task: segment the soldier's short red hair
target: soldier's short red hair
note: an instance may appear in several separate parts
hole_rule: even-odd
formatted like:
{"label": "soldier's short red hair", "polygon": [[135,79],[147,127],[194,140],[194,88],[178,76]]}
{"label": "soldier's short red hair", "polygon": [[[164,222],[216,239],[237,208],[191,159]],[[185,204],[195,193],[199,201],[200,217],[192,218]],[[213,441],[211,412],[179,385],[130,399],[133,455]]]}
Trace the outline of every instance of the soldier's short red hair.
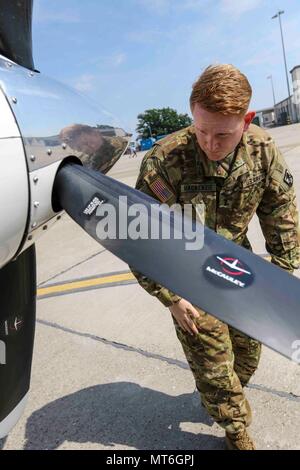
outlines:
{"label": "soldier's short red hair", "polygon": [[252,89],[246,76],[231,64],[221,64],[217,65],[211,65],[207,67],[198,79],[193,85],[190,101],[191,111],[196,103],[207,110],[213,112],[218,112],[225,115],[228,114],[245,115],[248,109],[252,94]]}

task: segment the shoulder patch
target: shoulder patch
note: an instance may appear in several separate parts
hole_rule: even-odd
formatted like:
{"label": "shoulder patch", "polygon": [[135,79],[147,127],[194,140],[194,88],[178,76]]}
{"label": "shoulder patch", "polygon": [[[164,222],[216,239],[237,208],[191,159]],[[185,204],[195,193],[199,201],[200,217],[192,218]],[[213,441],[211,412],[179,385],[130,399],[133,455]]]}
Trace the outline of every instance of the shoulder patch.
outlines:
{"label": "shoulder patch", "polygon": [[154,180],[149,183],[149,186],[152,191],[158,198],[162,203],[165,203],[171,199],[174,195],[173,193],[164,181],[160,176],[157,176]]}
{"label": "shoulder patch", "polygon": [[285,172],[284,177],[283,179],[286,184],[290,187],[292,187],[293,183],[293,177],[291,173],[286,169]]}

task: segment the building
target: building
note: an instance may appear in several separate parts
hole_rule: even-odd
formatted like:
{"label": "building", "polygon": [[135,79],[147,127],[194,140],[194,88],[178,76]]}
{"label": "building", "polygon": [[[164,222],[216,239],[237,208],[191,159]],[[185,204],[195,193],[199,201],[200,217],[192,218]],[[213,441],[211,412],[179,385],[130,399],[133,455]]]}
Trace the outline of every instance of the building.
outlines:
{"label": "building", "polygon": [[293,93],[290,98],[286,98],[283,100],[275,104],[275,106],[258,110],[256,111],[256,115],[253,121],[256,124],[262,127],[269,127],[279,125],[283,125],[300,122],[300,65],[297,65],[290,71],[292,79],[293,89]]}
{"label": "building", "polygon": [[298,65],[293,68],[290,72],[292,76],[293,91],[292,104],[293,102],[294,117],[296,122],[300,122],[300,65]]}
{"label": "building", "polygon": [[275,125],[275,118],[274,107],[269,107],[271,108],[266,108],[259,110],[256,111],[256,115],[254,120],[253,122],[258,125],[262,127],[270,127]]}
{"label": "building", "polygon": [[[293,115],[293,112],[291,108],[289,111],[289,105],[290,99],[286,98],[275,105],[276,124],[281,125],[288,124],[288,116],[292,113]],[[295,122],[291,115],[290,120],[291,122]],[[292,101],[291,104],[292,106]]]}
{"label": "building", "polygon": [[284,125],[284,124],[300,122],[300,65],[296,65],[290,72],[292,77],[293,92],[290,101],[288,97],[275,105],[275,113],[276,123],[279,125]]}

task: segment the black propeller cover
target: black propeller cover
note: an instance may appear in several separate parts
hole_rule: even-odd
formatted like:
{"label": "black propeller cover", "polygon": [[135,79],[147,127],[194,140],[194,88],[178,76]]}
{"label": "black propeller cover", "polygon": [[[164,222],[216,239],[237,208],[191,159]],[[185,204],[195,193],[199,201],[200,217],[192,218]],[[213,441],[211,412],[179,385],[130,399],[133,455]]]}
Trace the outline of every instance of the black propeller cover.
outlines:
{"label": "black propeller cover", "polygon": [[34,69],[34,66],[32,52],[32,18],[33,0],[0,0],[0,53],[18,64],[29,69]]}

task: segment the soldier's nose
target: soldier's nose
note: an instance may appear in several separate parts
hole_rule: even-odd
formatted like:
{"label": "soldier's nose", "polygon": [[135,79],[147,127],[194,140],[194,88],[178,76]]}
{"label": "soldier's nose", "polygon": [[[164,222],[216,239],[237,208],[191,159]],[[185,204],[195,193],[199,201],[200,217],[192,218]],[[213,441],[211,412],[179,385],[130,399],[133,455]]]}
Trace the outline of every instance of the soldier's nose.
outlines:
{"label": "soldier's nose", "polygon": [[208,151],[214,151],[216,147],[216,145],[213,139],[207,139],[206,143],[206,147]]}

